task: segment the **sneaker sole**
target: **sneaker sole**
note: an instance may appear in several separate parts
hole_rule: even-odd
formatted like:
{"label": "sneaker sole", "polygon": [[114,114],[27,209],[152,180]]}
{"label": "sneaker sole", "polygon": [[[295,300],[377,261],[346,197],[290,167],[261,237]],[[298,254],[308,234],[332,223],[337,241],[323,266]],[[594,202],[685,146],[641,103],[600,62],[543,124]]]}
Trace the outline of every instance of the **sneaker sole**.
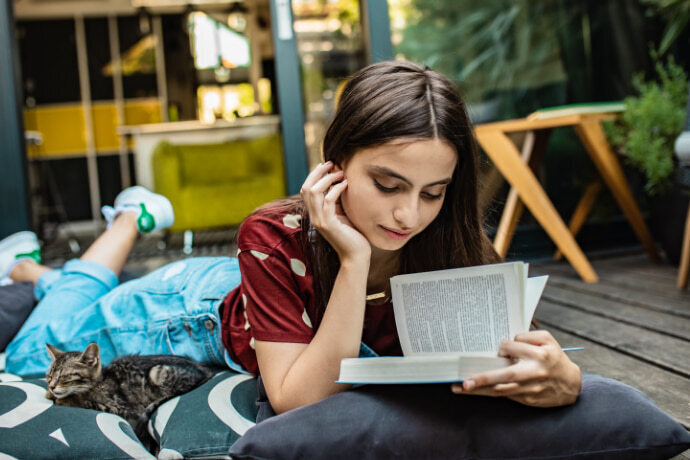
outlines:
{"label": "sneaker sole", "polygon": [[[23,244],[27,245],[22,247],[21,252],[29,252],[41,247],[36,236],[33,232],[27,231],[23,231],[11,235],[0,241],[0,252],[1,252],[8,248],[19,245]],[[29,251],[25,251],[26,248]]]}

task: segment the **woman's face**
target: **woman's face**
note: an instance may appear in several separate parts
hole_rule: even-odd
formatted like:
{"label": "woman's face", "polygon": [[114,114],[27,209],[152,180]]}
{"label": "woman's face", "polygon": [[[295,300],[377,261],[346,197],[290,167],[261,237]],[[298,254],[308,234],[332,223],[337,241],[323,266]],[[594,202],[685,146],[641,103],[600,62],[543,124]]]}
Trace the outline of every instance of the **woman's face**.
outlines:
{"label": "woman's face", "polygon": [[373,247],[389,251],[399,250],[414,236],[423,231],[437,216],[442,206],[447,186],[450,182],[457,162],[456,150],[448,143],[439,139],[412,141],[405,139],[358,151],[343,165],[344,176],[348,182],[348,188],[343,192],[341,202],[345,213],[354,226],[365,236]]}

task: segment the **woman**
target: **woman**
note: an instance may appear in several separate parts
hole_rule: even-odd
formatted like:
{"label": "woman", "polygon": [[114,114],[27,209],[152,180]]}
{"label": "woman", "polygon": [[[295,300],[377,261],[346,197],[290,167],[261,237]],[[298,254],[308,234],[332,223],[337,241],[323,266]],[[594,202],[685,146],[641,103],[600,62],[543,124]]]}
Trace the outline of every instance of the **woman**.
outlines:
{"label": "woman", "polygon": [[[341,358],[356,357],[364,347],[380,354],[401,354],[390,301],[389,278],[397,274],[490,263],[499,260],[483,232],[477,206],[476,146],[463,102],[451,83],[433,70],[402,62],[385,62],[369,66],[352,77],[343,88],[338,107],[323,144],[325,162],[313,170],[304,182],[300,196],[264,205],[244,222],[238,235],[239,258],[187,259],[82,302],[81,308],[65,307],[60,327],[47,326],[45,316],[54,315],[61,296],[48,292],[8,349],[8,371],[24,362],[36,362],[42,340],[66,349],[82,349],[89,340],[112,345],[112,350],[103,350],[104,362],[126,352],[171,352],[260,373],[270,401],[276,413],[319,401],[349,387],[335,382]],[[548,332],[534,330],[502,343],[499,354],[519,359],[513,366],[475,376],[450,388],[457,393],[508,397],[527,405],[552,406],[574,403],[581,388],[581,374]],[[108,242],[94,245],[115,248],[120,256],[131,248],[139,211],[119,212],[117,199],[113,226],[102,235]],[[109,268],[111,280],[125,262],[121,257],[112,265],[113,253],[94,260],[93,246],[82,258]],[[15,272],[40,266],[28,261],[12,270],[14,280],[27,280]],[[122,246],[110,242],[112,230],[129,236]]]}

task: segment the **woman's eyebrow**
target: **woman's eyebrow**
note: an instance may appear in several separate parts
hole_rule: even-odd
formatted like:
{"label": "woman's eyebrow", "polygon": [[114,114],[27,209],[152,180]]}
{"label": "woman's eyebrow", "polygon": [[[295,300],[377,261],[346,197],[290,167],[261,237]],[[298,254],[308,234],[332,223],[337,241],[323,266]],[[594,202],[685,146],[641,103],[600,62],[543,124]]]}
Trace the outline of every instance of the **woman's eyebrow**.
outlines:
{"label": "woman's eyebrow", "polygon": [[[389,176],[400,180],[413,187],[413,183],[403,176],[390,169],[386,167],[380,166],[373,166],[369,169],[373,172]],[[444,185],[449,184],[453,179],[449,177],[432,183],[426,184],[424,187],[439,185]]]}

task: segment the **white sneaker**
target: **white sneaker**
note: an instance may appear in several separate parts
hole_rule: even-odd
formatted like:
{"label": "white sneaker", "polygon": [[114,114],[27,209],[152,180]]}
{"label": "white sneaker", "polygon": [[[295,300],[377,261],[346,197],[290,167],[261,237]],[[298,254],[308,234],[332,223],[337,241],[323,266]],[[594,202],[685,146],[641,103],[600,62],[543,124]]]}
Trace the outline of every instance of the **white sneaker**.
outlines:
{"label": "white sneaker", "polygon": [[0,241],[0,279],[7,277],[16,264],[25,259],[30,259],[40,264],[41,262],[41,255],[39,242],[35,234],[29,231],[22,231],[9,236]]}
{"label": "white sneaker", "polygon": [[138,229],[141,233],[145,233],[170,227],[174,222],[174,213],[173,208],[170,202],[165,196],[154,193],[141,186],[133,186],[122,191],[116,198],[113,207],[105,206],[102,208],[102,212],[107,222],[109,228],[117,215],[126,211],[137,211],[139,214],[137,220]]}

